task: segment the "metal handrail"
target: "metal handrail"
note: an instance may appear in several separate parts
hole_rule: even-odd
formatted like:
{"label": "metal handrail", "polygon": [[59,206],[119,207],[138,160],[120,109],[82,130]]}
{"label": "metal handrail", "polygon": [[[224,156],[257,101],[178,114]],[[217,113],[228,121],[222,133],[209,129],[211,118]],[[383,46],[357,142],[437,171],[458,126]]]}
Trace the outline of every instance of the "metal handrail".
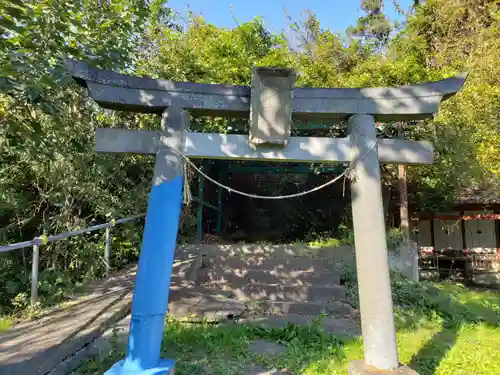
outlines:
{"label": "metal handrail", "polygon": [[146,214],[140,214],[116,220],[111,220],[110,222],[93,226],[86,228],[68,232],[64,232],[53,236],[43,236],[37,237],[32,240],[6,245],[0,246],[0,253],[4,253],[23,248],[29,247],[33,247],[33,256],[31,280],[31,304],[33,305],[37,303],[38,299],[38,285],[39,263],[39,247],[48,243],[80,235],[99,230],[106,229],[106,239],[104,256],[106,268],[106,275],[109,275],[110,267],[110,251],[111,247],[110,240],[110,228],[123,223],[132,221],[144,216]]}

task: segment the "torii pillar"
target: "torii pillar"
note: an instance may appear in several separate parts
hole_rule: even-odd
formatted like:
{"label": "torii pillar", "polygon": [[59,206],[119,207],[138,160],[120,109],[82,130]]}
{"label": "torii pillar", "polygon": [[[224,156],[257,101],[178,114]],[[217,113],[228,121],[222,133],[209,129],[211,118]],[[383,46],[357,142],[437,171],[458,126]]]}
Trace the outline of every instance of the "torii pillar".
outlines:
{"label": "torii pillar", "polygon": [[[397,351],[384,218],[379,163],[425,164],[432,163],[433,146],[426,142],[416,142],[399,139],[376,139],[375,121],[399,121],[425,119],[433,116],[442,101],[454,95],[464,83],[465,74],[432,83],[390,88],[346,89],[293,89],[294,72],[288,69],[256,68],[251,87],[183,83],[128,76],[93,68],[82,62],[68,61],[68,67],[77,82],[88,88],[90,96],[103,108],[163,114],[162,128],[159,132],[116,129],[96,129],[96,151],[148,154],[156,155],[155,177],[148,204],[146,223],[132,305],[132,314],[126,358],[115,365],[105,375],[164,375],[173,373],[173,361],[159,359],[164,317],[166,313],[169,287],[181,200],[182,162],[177,149],[190,158],[227,159],[308,162],[355,163],[351,180],[352,204],[364,355],[364,360],[352,362],[348,370],[351,375],[392,374],[415,374],[412,370],[399,364]],[[186,110],[193,115],[234,116],[251,116],[250,135],[192,133],[186,130],[188,120]],[[290,124],[292,117],[303,120],[313,119],[317,117],[348,121],[349,138],[290,137]]]}
{"label": "torii pillar", "polygon": [[[348,129],[356,156],[362,156],[354,167],[354,174],[351,178],[351,196],[356,255],[356,261],[364,353],[365,360],[350,364],[349,375],[365,374],[366,368],[391,371],[399,368],[389,269],[383,204],[379,162],[377,147],[373,147],[376,142],[375,122],[372,115],[356,115],[349,118],[348,123]],[[411,370],[406,369],[403,373],[411,374]]]}

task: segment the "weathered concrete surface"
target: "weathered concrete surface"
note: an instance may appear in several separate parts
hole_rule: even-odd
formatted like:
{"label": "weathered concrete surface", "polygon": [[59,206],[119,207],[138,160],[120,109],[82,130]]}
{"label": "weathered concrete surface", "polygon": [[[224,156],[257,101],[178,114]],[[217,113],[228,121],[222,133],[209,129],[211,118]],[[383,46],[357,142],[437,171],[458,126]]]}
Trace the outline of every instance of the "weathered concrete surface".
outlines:
{"label": "weathered concrete surface", "polygon": [[[305,137],[288,137],[286,149],[262,145],[255,149],[249,146],[249,137],[245,135],[185,132],[185,142],[181,147],[177,146],[185,155],[191,158],[261,160],[289,162],[327,162],[341,163],[351,161],[351,145],[348,138]],[[96,133],[96,152],[147,154],[156,154],[161,134],[155,131],[139,131],[114,128],[97,128]],[[380,163],[429,164],[433,162],[433,147],[431,143],[426,141],[413,141],[397,139],[377,139]],[[166,144],[174,146],[173,140],[166,139]]]}
{"label": "weathered concrete surface", "polygon": [[[131,268],[109,279],[93,283],[84,296],[75,296],[74,304],[62,310],[55,310],[35,321],[19,323],[10,330],[0,335],[0,375],[40,374],[65,375],[91,354],[106,347],[99,338],[102,334],[109,339],[117,329],[118,339],[126,343],[129,317],[116,322],[128,314],[136,268]],[[326,331],[341,334],[359,334],[359,328],[356,322],[356,312],[350,306],[339,301],[330,303],[286,301],[272,301],[273,297],[243,301],[236,299],[233,293],[196,284],[199,269],[203,258],[192,255],[194,251],[210,254],[218,249],[207,246],[192,246],[190,251],[181,248],[177,250],[169,296],[168,316],[196,321],[202,319],[210,321],[250,321],[283,326],[287,322],[306,325],[312,318],[324,312],[328,315],[324,320],[323,326]],[[302,287],[310,288],[330,280],[328,273],[317,275],[313,272],[281,270],[262,274],[275,280],[274,289],[283,289],[293,300],[293,290],[296,286],[298,296]],[[232,257],[241,252],[259,254],[264,257],[271,253],[296,259],[293,254],[302,254],[302,261],[307,260],[305,247],[270,246],[243,245],[225,247],[224,252]],[[343,293],[342,288],[334,283],[332,287],[339,298]],[[322,255],[323,249],[313,249],[311,253]],[[290,284],[290,276],[294,276],[296,285]],[[244,284],[247,291],[253,284]],[[258,280],[260,275],[253,274]],[[326,294],[328,288],[322,288]],[[296,283],[303,280],[302,285]]]}
{"label": "weathered concrete surface", "polygon": [[296,75],[292,69],[280,68],[272,68],[258,67],[253,69],[252,76],[250,119],[250,125],[248,141],[254,145],[258,145],[267,144],[285,146],[291,134],[291,127],[292,105],[293,101],[292,92]]}
{"label": "weathered concrete surface", "polygon": [[204,245],[201,247],[198,245],[184,245],[177,250],[177,259],[183,259],[192,256],[193,253],[201,253],[209,255],[222,256],[263,256],[276,258],[285,256],[294,257],[305,256],[322,258],[331,257],[338,261],[342,260],[347,257],[352,257],[352,246],[326,247],[314,247],[301,244],[281,244],[277,245],[273,244],[266,244],[238,243],[239,244]]}
{"label": "weathered concrete surface", "polygon": [[[318,316],[311,316],[294,314],[290,314],[285,316],[256,316],[247,318],[242,321],[246,323],[266,328],[283,328],[288,324],[292,324],[304,326],[313,324],[313,318]],[[324,317],[321,321],[319,327],[325,331],[325,332],[339,335],[352,336],[358,336],[361,334],[360,327],[356,320],[351,317],[347,318],[340,318]]]}
{"label": "weathered concrete surface", "polygon": [[255,268],[250,268],[239,270],[232,270],[225,267],[218,267],[214,268],[202,268],[197,271],[197,282],[201,285],[211,285],[228,286],[234,288],[241,288],[242,286],[254,284],[281,285],[283,284],[296,287],[308,287],[312,286],[321,287],[329,287],[339,285],[341,277],[340,272],[318,272],[313,270],[307,271],[266,270]]}
{"label": "weathered concrete surface", "polygon": [[364,352],[366,363],[380,370],[388,370],[398,367],[398,361],[389,268],[379,162],[376,144],[375,121],[373,116],[363,115],[356,115],[349,119],[348,129],[358,161],[353,169],[353,175],[351,179],[351,191],[353,226],[355,234],[356,262],[361,318]]}
{"label": "weathered concrete surface", "polygon": [[[207,290],[197,289],[191,284],[185,284],[179,288],[174,281],[171,286],[169,298],[169,309],[168,316],[196,323],[200,320],[214,321],[221,322],[219,321],[235,320],[237,316],[246,310],[246,306],[235,301],[229,300],[223,296],[207,294]],[[86,360],[95,355],[102,356],[108,355],[109,351],[115,344],[125,348],[127,343],[130,322],[131,316],[129,315],[108,329],[98,338],[55,368],[49,375],[66,375],[73,371]]]}
{"label": "weathered concrete surface", "polygon": [[171,290],[169,298],[169,302],[167,315],[172,317],[183,318],[190,316],[192,320],[203,319],[209,321],[219,321],[236,318],[249,310],[243,302],[228,298],[223,295],[217,295],[212,291],[199,288],[192,289],[186,289],[178,291]]}
{"label": "weathered concrete surface", "polygon": [[[126,316],[130,311],[132,292],[136,271],[136,267],[132,267],[120,272],[107,280],[96,281],[87,287],[85,294],[74,296],[74,300],[67,303],[64,308],[49,310],[37,319],[32,321],[20,322],[6,332],[0,333],[0,375],[15,375],[28,374],[32,375],[45,374],[52,370],[74,354],[91,343],[107,329]],[[186,282],[183,278],[189,273],[193,259],[188,258],[174,263],[174,272],[172,277],[171,292],[174,309],[182,298],[179,294],[185,288],[192,287],[192,283]]]}
{"label": "weathered concrete surface", "polygon": [[[238,116],[249,117],[251,88],[244,86],[184,83],[129,76],[97,69],[81,61],[68,60],[66,66],[78,83],[88,88],[89,94],[98,104],[105,108],[132,111],[161,113],[165,107],[177,106],[187,109],[197,115],[224,116]],[[380,121],[422,119],[433,116],[442,100],[445,100],[459,90],[465,81],[466,75],[461,74],[454,77],[435,82],[397,87],[356,89],[352,88],[314,89],[301,88],[293,90],[293,117],[310,119],[315,116],[320,116],[338,119],[346,119],[353,114],[370,114]]]}
{"label": "weathered concrete surface", "polygon": [[390,371],[383,371],[372,368],[366,367],[364,360],[357,360],[359,361],[354,361],[349,364],[348,371],[348,375],[418,375],[418,373],[406,366],[401,366],[394,370]]}
{"label": "weathered concrete surface", "polygon": [[400,271],[404,276],[413,281],[419,282],[418,257],[418,246],[416,242],[410,241],[407,246],[401,244],[399,249],[392,252],[390,248],[388,252],[389,258],[389,264],[390,268]]}
{"label": "weathered concrete surface", "polygon": [[50,312],[33,321],[24,322],[16,325],[8,331],[0,334],[0,366],[2,375],[39,374],[45,374],[57,366],[65,359],[101,335],[104,330],[126,316],[130,310],[133,281],[135,270],[131,269],[102,283],[93,284],[88,295],[78,300],[70,307]]}
{"label": "weathered concrete surface", "polygon": [[[235,285],[242,285],[254,283],[272,284],[315,285],[329,286],[340,282],[340,263],[355,265],[355,251],[353,246],[347,246],[315,248],[303,245],[235,244],[233,245],[205,245],[201,248],[194,245],[185,245],[178,250],[179,258],[191,261],[196,257],[196,263],[190,263],[190,281],[197,280],[199,284],[216,283]],[[412,247],[410,254],[399,249],[388,249],[388,256],[390,268],[401,272],[408,277],[415,272],[414,267],[418,267],[415,255],[416,247]]]}
{"label": "weathered concrete surface", "polygon": [[289,285],[250,284],[246,285],[237,286],[225,284],[216,284],[214,290],[219,288],[223,291],[228,292],[236,299],[240,301],[259,301],[263,300],[276,301],[305,302],[331,302],[345,299],[345,288],[339,285],[331,286],[311,286]]}
{"label": "weathered concrete surface", "polygon": [[246,306],[247,310],[239,313],[239,317],[256,316],[288,315],[293,314],[312,316],[324,313],[333,318],[353,317],[357,312],[350,306],[343,302],[345,298],[345,288],[340,285],[340,261],[353,260],[353,250],[349,247],[322,249],[316,249],[301,245],[282,245],[243,244],[233,245],[186,246],[179,249],[179,258],[198,259],[191,263],[193,268],[189,272],[195,285],[220,293],[233,301]]}
{"label": "weathered concrete surface", "polygon": [[72,372],[85,361],[95,355],[101,356],[105,356],[109,355],[109,350],[113,349],[113,346],[118,345],[125,347],[127,343],[130,320],[130,314],[111,327],[104,331],[102,335],[88,345],[84,347],[70,356],[56,367],[49,373],[46,375],[66,375],[70,374],[75,375],[80,375]]}
{"label": "weathered concrete surface", "polygon": [[204,267],[218,271],[222,266],[228,269],[239,270],[242,272],[247,269],[256,269],[279,272],[304,272],[327,273],[335,274],[337,269],[336,266],[337,262],[331,258],[291,257],[278,257],[252,256],[241,257],[237,256],[220,257],[220,258],[213,257],[211,258],[207,256],[203,261]]}
{"label": "weathered concrete surface", "polygon": [[[185,139],[184,133],[189,127],[189,114],[184,110],[177,108],[168,108],[163,112],[161,124],[162,128],[158,141],[159,146],[157,151],[153,181],[153,186],[157,186],[167,181],[172,181],[175,177],[183,175],[184,167],[184,159],[178,154],[177,149],[182,149]],[[118,150],[111,150],[110,151],[115,152]]]}
{"label": "weathered concrete surface", "polygon": [[340,302],[323,303],[313,302],[301,302],[279,301],[270,301],[268,300],[249,303],[250,310],[253,314],[260,315],[284,315],[295,314],[302,315],[317,316],[323,313],[333,318],[344,317],[352,317],[355,313],[352,307],[347,304]]}

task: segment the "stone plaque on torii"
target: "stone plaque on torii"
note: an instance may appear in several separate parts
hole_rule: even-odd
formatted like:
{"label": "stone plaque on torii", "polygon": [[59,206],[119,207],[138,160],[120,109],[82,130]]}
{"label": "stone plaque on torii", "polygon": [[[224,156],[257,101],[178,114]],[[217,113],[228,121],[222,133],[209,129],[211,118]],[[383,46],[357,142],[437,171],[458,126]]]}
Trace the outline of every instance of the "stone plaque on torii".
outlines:
{"label": "stone plaque on torii", "polygon": [[[364,360],[353,363],[349,370],[351,374],[362,374],[373,369],[383,373],[411,371],[400,367],[397,352],[379,168],[379,163],[430,164],[433,158],[433,147],[428,141],[417,142],[399,139],[376,139],[375,121],[402,121],[430,118],[437,112],[439,104],[455,94],[462,86],[466,76],[460,75],[432,83],[384,88],[344,89],[293,88],[295,74],[292,70],[276,68],[254,68],[252,87],[224,85],[184,83],[129,76],[94,68],[82,62],[69,60],[67,66],[76,81],[87,88],[90,96],[103,108],[126,111],[163,114],[159,131],[136,131],[120,129],[96,129],[96,148],[97,152],[151,154],[156,156],[154,179],[149,199],[133,299],[127,353],[125,359],[114,365],[106,374],[154,375],[173,373],[173,360],[160,360],[160,348],[176,242],[178,219],[181,210],[184,156],[191,158],[341,163],[352,162],[355,178],[351,179],[352,208],[364,354]],[[195,115],[250,118],[250,135],[198,133],[188,131],[189,113]],[[348,138],[308,137],[291,137],[291,119],[312,120],[317,118],[348,122]]]}

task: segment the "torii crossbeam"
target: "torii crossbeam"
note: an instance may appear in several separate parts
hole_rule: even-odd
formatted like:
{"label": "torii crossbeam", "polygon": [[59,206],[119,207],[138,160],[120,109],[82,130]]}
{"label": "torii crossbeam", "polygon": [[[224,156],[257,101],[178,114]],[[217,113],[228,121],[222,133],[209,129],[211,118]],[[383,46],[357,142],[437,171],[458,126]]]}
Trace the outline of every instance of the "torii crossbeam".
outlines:
{"label": "torii crossbeam", "polygon": [[[462,86],[466,76],[461,75],[433,83],[386,88],[348,89],[293,89],[295,74],[290,69],[256,68],[253,72],[252,87],[185,83],[129,76],[93,68],[82,62],[69,60],[67,65],[76,81],[87,88],[90,96],[103,108],[137,112],[162,113],[162,122],[159,131],[132,131],[120,129],[98,129],[96,133],[96,149],[100,152],[156,154],[155,176],[149,199],[144,233],[135,285],[127,353],[125,358],[110,369],[105,375],[138,375],[169,374],[173,372],[173,361],[160,359],[160,349],[181,205],[183,160],[178,151],[191,158],[226,159],[341,163],[354,161],[355,178],[351,180],[352,205],[364,353],[364,360],[353,363],[349,370],[350,374],[367,374],[370,369],[389,374],[397,369],[399,375],[414,373],[409,369],[399,367],[396,343],[383,210],[379,163],[432,164],[433,146],[427,142],[415,142],[398,139],[376,139],[375,121],[395,121],[425,119],[434,115],[442,101],[454,95]],[[196,133],[188,132],[189,119],[187,111],[194,115],[206,115],[230,117],[243,116],[250,118],[250,136]],[[304,137],[290,137],[291,118],[306,120],[318,118],[348,121],[348,138]]]}

